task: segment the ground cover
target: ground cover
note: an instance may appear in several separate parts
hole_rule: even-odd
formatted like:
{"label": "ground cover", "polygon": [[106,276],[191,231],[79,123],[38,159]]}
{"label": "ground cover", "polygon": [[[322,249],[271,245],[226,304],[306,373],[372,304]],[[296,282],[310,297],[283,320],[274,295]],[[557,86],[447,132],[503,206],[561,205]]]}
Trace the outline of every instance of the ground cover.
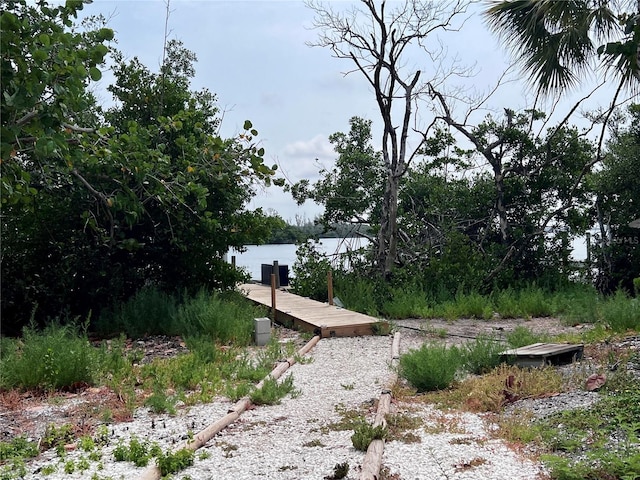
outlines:
{"label": "ground cover", "polygon": [[[433,343],[465,349],[468,358],[472,358],[479,371],[433,394],[417,394],[405,385],[396,386],[395,396],[403,401],[432,403],[446,409],[468,410],[494,415],[495,433],[513,444],[526,445],[548,464],[553,478],[604,478],[608,475],[631,475],[637,470],[637,457],[633,453],[638,444],[637,416],[631,409],[626,416],[618,413],[639,398],[636,377],[620,375],[636,371],[639,343],[634,332],[616,333],[599,324],[563,322],[551,317],[505,319],[493,316],[489,319],[419,319],[396,321],[395,328],[408,340],[413,337],[416,347]],[[90,448],[84,462],[97,458],[103,426],[131,420],[135,407],[146,406],[153,412],[173,413],[176,409],[214,401],[220,395],[236,398],[249,394],[252,385],[264,377],[274,361],[290,354],[305,341],[304,335],[284,329],[277,329],[279,341],[264,348],[246,346],[237,348],[230,345],[172,336],[150,336],[134,341],[120,338],[90,343],[93,349],[106,355],[109,372],[101,377],[89,376],[87,382],[56,389],[54,382],[56,368],[45,371],[49,383],[38,389],[4,388],[0,396],[0,416],[2,479],[20,478],[20,465],[46,447],[56,449],[63,455],[66,448]],[[563,377],[556,370],[542,371],[538,377],[493,366],[482,372],[484,348],[474,348],[469,345],[487,346],[496,339],[518,344],[552,340],[586,342],[583,369]],[[597,395],[604,397],[608,418],[585,408],[586,414],[566,414],[559,423],[556,417],[536,418],[520,415],[526,422],[507,420],[505,406],[520,404],[505,400],[505,380],[512,376],[527,388],[511,392],[520,400],[561,399],[562,393],[584,391],[584,378],[594,372],[607,372],[608,380]],[[399,428],[406,423],[399,418],[390,422],[404,439],[415,439],[410,429]],[[619,448],[613,451],[606,438],[617,438]],[[83,465],[66,463],[62,468],[78,471]],[[552,429],[553,422],[568,425],[565,430]],[[60,347],[44,345],[45,356]],[[160,458],[151,444],[140,446]],[[567,471],[579,471],[583,477],[568,477]],[[384,434],[375,431],[372,439]],[[4,348],[3,359],[11,349]],[[220,375],[233,382],[222,382]],[[215,369],[205,369],[210,364],[216,365]],[[52,430],[50,425],[58,425],[59,430]],[[50,334],[48,340],[61,338]],[[344,384],[345,391],[354,386]],[[256,398],[261,404],[270,402]]]}

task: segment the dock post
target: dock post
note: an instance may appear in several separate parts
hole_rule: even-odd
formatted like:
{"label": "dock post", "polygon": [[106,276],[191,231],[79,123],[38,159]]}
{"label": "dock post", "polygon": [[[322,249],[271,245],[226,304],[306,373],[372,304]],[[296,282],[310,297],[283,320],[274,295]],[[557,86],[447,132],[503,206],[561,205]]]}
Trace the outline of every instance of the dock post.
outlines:
{"label": "dock post", "polygon": [[333,305],[333,288],[332,271],[330,268],[327,273],[328,296],[328,301],[329,305]]}
{"label": "dock post", "polygon": [[231,263],[234,270],[236,269],[236,257],[237,256],[233,255],[231,257]]}
{"label": "dock post", "polygon": [[281,284],[280,283],[279,266],[279,263],[276,259],[276,261],[273,261],[273,264],[272,273],[275,274],[276,281],[275,284],[275,288],[280,288]]}
{"label": "dock post", "polygon": [[271,275],[271,296],[272,312],[271,310],[272,318],[272,323],[275,322],[276,318],[276,276],[273,272]]}

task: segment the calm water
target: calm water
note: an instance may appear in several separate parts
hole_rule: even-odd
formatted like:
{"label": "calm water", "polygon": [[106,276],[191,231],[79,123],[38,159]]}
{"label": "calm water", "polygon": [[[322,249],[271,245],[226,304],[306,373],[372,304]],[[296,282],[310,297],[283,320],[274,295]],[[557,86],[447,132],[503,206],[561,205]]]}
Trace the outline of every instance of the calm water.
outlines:
{"label": "calm water", "polygon": [[[287,265],[289,268],[289,276],[292,277],[292,267],[296,260],[296,245],[292,244],[281,244],[277,245],[270,245],[248,246],[246,252],[240,253],[232,249],[229,256],[229,261],[231,261],[231,256],[236,256],[236,266],[243,267],[251,274],[251,278],[255,280],[260,280],[261,276],[261,264],[267,264],[272,265],[274,261],[278,261],[279,265]],[[368,244],[367,239],[355,238],[342,239],[338,238],[330,238],[326,239],[321,239],[318,250],[331,255],[345,252],[349,249],[359,248]]]}
{"label": "calm water", "polygon": [[[251,274],[252,279],[257,280],[261,280],[261,264],[267,264],[272,265],[274,261],[278,261],[279,265],[287,265],[289,268],[289,277],[293,277],[292,267],[296,260],[296,245],[292,244],[280,244],[272,245],[248,246],[246,252],[240,253],[234,250],[230,251],[229,262],[232,255],[236,257],[236,266],[243,267]],[[321,239],[319,250],[331,255],[344,252],[348,249],[353,249],[368,245],[367,239],[355,238],[341,239],[339,238]],[[586,246],[584,238],[574,240],[572,256],[575,260],[584,260],[586,257]]]}

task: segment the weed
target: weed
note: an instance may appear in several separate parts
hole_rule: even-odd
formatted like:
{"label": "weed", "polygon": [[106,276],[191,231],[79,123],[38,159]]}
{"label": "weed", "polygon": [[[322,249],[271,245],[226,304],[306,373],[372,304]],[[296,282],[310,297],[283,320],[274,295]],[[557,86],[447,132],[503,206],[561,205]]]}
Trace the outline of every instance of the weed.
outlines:
{"label": "weed", "polygon": [[18,346],[3,354],[0,364],[0,388],[43,389],[49,390],[72,387],[79,384],[92,384],[96,373],[94,369],[96,354],[95,350],[88,341],[85,333],[75,324],[63,326],[53,323],[40,332],[30,327],[24,328],[22,339]]}
{"label": "weed", "polygon": [[293,376],[289,375],[284,381],[278,382],[276,379],[266,378],[261,389],[254,390],[250,395],[251,401],[256,405],[270,405],[279,404],[282,398],[289,394],[295,394],[296,391],[293,385]]}
{"label": "weed", "polygon": [[173,335],[179,332],[174,320],[178,301],[174,296],[167,294],[152,286],[140,289],[130,300],[120,306],[103,310],[96,324],[97,330],[104,335],[119,332],[125,332],[131,338],[139,338],[145,335],[154,335],[158,334]]}
{"label": "weed", "polygon": [[49,475],[51,475],[57,471],[57,467],[54,465],[50,465],[52,464],[43,466],[40,473],[41,473],[46,476]]}
{"label": "weed", "polygon": [[160,471],[163,476],[178,472],[194,464],[194,452],[187,449],[181,449],[173,453],[160,453],[157,457],[157,465]]}
{"label": "weed", "polygon": [[420,417],[402,413],[404,414],[386,415],[387,439],[399,441],[403,443],[416,443],[420,442],[420,437],[413,433],[412,431],[421,427],[424,422]]}
{"label": "weed", "polygon": [[54,424],[49,424],[46,428],[44,435],[41,442],[41,446],[46,449],[55,447],[59,449],[64,447],[65,444],[71,443],[75,440],[74,426],[70,424],[64,424],[58,427]]}
{"label": "weed", "polygon": [[551,339],[550,335],[546,334],[537,334],[524,326],[518,325],[513,331],[506,334],[507,343],[513,348],[518,348],[536,343],[545,343],[550,341]]}
{"label": "weed", "polygon": [[134,463],[138,467],[143,467],[147,466],[151,458],[158,456],[161,452],[157,444],[151,444],[148,442],[142,442],[134,436],[129,442],[128,447],[121,443],[114,448],[113,454],[116,461],[129,461]]}
{"label": "weed", "polygon": [[343,462],[345,463],[340,463],[335,465],[333,475],[325,476],[323,480],[339,480],[344,478],[347,476],[350,469],[348,462]]}
{"label": "weed", "polygon": [[341,387],[346,390],[350,391],[354,389],[355,388],[355,384],[353,383],[349,383],[351,384],[341,384]]}
{"label": "weed", "polygon": [[613,296],[609,297],[601,304],[600,309],[602,320],[608,326],[615,332],[624,332],[628,330],[640,330],[640,308],[632,302],[628,295],[619,289]]}
{"label": "weed", "polygon": [[302,445],[304,447],[319,447],[323,448],[326,446],[318,439],[314,439],[314,440],[307,442]]}
{"label": "weed", "polygon": [[449,387],[452,383],[457,372],[463,364],[463,359],[458,348],[434,344],[425,344],[420,349],[412,351],[400,357],[400,373],[405,378],[420,392],[443,389]]}
{"label": "weed", "polygon": [[352,443],[357,450],[366,452],[371,442],[377,439],[386,439],[388,433],[386,427],[381,425],[374,426],[365,421],[362,421],[357,424],[351,437]]}
{"label": "weed", "polygon": [[176,414],[175,404],[175,400],[170,396],[166,392],[160,385],[156,385],[152,395],[146,399],[145,406],[148,406],[152,412],[159,414],[160,413],[168,413],[172,415]]}
{"label": "weed", "polygon": [[504,346],[500,339],[493,335],[489,335],[479,334],[473,342],[468,342],[460,348],[460,352],[462,357],[462,361],[464,369],[473,374],[480,375],[488,372],[500,364],[500,353],[504,350]]}
{"label": "weed", "polygon": [[14,437],[10,442],[0,442],[0,463],[10,459],[23,458],[31,458],[37,456],[39,452],[36,444],[23,436]]}

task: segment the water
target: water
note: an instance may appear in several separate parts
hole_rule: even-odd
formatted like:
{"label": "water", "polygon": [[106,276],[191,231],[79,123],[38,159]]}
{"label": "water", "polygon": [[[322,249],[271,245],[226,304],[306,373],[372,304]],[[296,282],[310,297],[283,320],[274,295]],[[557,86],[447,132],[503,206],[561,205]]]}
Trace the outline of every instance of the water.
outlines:
{"label": "water", "polygon": [[[250,274],[253,280],[261,280],[261,264],[267,264],[272,265],[274,261],[278,261],[279,265],[287,265],[289,268],[289,278],[293,276],[292,269],[293,265],[296,261],[296,245],[292,244],[271,244],[267,245],[255,245],[247,246],[246,252],[239,253],[233,248],[229,255],[229,262],[232,256],[236,256],[236,266],[245,268]],[[333,255],[341,253],[368,245],[368,240],[360,238],[328,238],[321,239],[317,249],[329,255]]]}
{"label": "water", "polygon": [[[289,269],[289,278],[293,276],[292,268],[296,260],[296,245],[292,244],[269,244],[256,246],[257,245],[247,246],[247,252],[239,253],[233,248],[229,255],[229,261],[231,261],[231,256],[236,256],[236,266],[245,268],[250,274],[253,280],[261,280],[261,264],[267,264],[272,265],[274,261],[278,261],[279,265],[286,265]],[[356,249],[368,245],[368,240],[360,238],[327,238],[320,241],[320,251],[331,255],[345,252],[349,249]],[[585,238],[578,238],[573,241],[572,246],[572,258],[575,260],[584,260],[586,257],[586,242]]]}

